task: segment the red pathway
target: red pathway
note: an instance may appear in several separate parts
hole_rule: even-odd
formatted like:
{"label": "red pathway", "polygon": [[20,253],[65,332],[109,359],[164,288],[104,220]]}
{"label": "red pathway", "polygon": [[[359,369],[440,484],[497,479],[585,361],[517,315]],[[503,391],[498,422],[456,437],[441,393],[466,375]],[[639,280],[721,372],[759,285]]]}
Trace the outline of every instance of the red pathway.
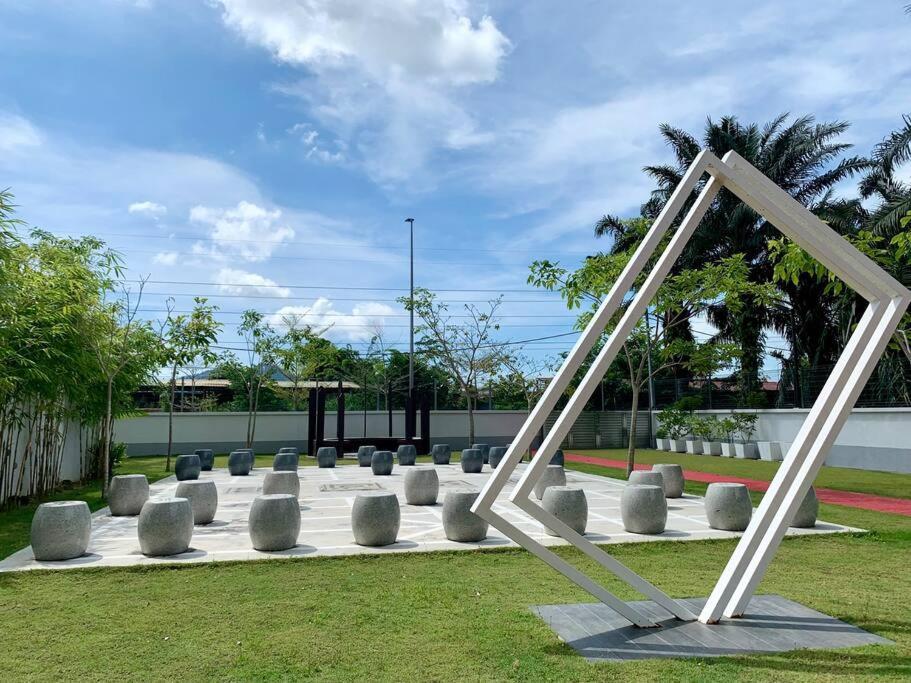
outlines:
{"label": "red pathway", "polygon": [[[816,494],[821,502],[880,512],[892,513],[911,517],[911,499],[903,499],[816,487]],[[735,476],[685,470],[685,479],[706,483],[721,482],[744,483],[750,490],[764,492],[768,489],[770,482]],[[565,457],[567,461],[596,465],[625,470],[627,462],[577,454],[566,453]],[[636,464],[634,469],[641,470],[650,469],[650,465]]]}

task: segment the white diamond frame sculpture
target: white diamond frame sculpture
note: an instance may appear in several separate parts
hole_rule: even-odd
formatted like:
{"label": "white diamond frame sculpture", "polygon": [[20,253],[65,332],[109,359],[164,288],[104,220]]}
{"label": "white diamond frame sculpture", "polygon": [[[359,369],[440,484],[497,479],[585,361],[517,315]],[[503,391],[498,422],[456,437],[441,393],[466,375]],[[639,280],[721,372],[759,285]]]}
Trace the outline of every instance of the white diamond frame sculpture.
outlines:
{"label": "white diamond frame sculpture", "polygon": [[724,187],[778,228],[869,302],[866,310],[733,553],[698,619],[706,623],[742,615],[828,452],[911,301],[910,292],[735,152],[729,151],[721,160],[704,150],[696,158],[512,442],[503,460],[489,479],[471,510],[496,528],[639,627],[655,626],[653,621],[513,525],[493,508],[504,509],[495,501],[528,448],[631,289],[704,174],[709,178],[557,419],[510,496],[510,501],[640,592],[683,620],[697,619],[695,614],[549,513],[529,495],[639,319],[641,318],[720,189]]}

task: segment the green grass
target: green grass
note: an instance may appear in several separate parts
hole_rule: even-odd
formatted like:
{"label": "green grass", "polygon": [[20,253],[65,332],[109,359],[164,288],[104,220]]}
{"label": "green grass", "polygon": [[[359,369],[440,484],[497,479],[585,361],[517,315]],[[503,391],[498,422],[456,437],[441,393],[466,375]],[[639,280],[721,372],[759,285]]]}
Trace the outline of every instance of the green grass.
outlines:
{"label": "green grass", "polygon": [[[636,464],[679,463],[684,469],[771,481],[781,463],[758,460],[747,460],[699,455],[691,455],[644,449],[636,451]],[[824,466],[815,481],[816,486],[826,488],[902,498],[911,498],[911,474],[901,474]],[[570,452],[626,462],[626,449],[574,450]],[[625,470],[615,470],[608,476],[618,476],[625,479]]]}
{"label": "green grass", "polygon": [[[822,506],[822,518],[872,530],[865,534],[786,538],[759,591],[778,593],[896,641],[896,645],[721,659],[648,661],[619,665],[586,663],[528,611],[529,605],[592,600],[525,551],[506,549],[468,552],[320,558],[188,566],[74,570],[0,575],[0,632],[4,633],[4,653],[0,660],[0,680],[96,679],[113,680],[291,680],[640,680],[907,680],[911,675],[911,579],[911,519],[842,507]],[[734,546],[733,541],[703,541],[610,545],[610,553],[676,597],[706,595]],[[624,599],[639,597],[573,549],[561,548],[557,552],[597,577]],[[159,459],[144,458],[125,467],[142,468],[151,478],[165,473]],[[599,466],[571,465],[581,470],[614,475]]]}

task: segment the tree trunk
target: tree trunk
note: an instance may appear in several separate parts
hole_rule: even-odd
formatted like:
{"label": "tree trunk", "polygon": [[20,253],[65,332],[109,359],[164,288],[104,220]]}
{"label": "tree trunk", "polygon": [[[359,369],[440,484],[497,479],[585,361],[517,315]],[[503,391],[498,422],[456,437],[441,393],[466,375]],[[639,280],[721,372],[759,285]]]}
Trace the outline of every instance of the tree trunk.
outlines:
{"label": "tree trunk", "polygon": [[106,498],[110,479],[110,445],[112,434],[112,389],[113,379],[109,378],[107,383],[106,400],[105,425],[102,435],[102,498]]}
{"label": "tree trunk", "polygon": [[176,389],[176,378],[177,368],[176,364],[173,368],[170,384],[169,414],[168,429],[168,443],[165,472],[169,472],[172,452],[173,436],[173,417]]}
{"label": "tree trunk", "polygon": [[632,383],[632,397],[627,459],[627,478],[634,471],[636,447],[636,437],[638,414],[638,405],[640,390],[638,383]]}
{"label": "tree trunk", "polygon": [[473,404],[470,392],[466,392],[467,406],[467,410],[469,422],[469,446],[475,442],[475,429]]}

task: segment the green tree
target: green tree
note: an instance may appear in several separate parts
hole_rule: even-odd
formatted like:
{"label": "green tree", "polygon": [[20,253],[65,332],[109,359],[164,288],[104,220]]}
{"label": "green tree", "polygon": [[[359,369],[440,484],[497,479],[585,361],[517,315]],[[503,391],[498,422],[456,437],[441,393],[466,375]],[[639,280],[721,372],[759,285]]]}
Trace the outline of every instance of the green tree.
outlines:
{"label": "green tree", "polygon": [[[720,157],[733,149],[793,197],[830,223],[853,219],[858,202],[835,199],[833,190],[840,182],[869,167],[869,161],[861,157],[841,157],[851,146],[839,140],[849,126],[846,122],[815,123],[813,116],[803,116],[789,121],[788,114],[782,114],[763,125],[741,123],[734,115],[707,121],[700,138],[668,124],[660,125],[660,132],[674,155],[674,163],[646,167],[645,172],[656,181],[657,187],[642,208],[644,217],[654,219],[679,183],[683,174],[701,150],[706,149]],[[677,270],[698,268],[699,264],[740,254],[748,266],[750,280],[755,283],[772,282],[772,265],[769,258],[768,240],[780,236],[772,224],[750,209],[726,189],[722,189],[678,261]],[[757,390],[765,348],[765,331],[769,326],[794,327],[792,338],[799,337],[804,348],[812,348],[820,330],[797,324],[818,305],[819,290],[779,282],[791,303],[790,314],[778,317],[776,307],[745,296],[737,313],[724,306],[714,306],[706,313],[723,338],[736,344],[741,351],[740,385],[745,398]],[[621,253],[637,242],[639,238],[627,223],[606,215],[596,226],[596,234],[611,236]],[[682,326],[677,335],[687,338],[688,326]]]}
{"label": "green tree", "polygon": [[208,304],[207,299],[202,297],[195,297],[193,310],[188,314],[175,315],[169,311],[162,336],[164,357],[170,372],[168,409],[169,413],[168,428],[168,445],[165,471],[169,471],[173,444],[173,416],[176,399],[176,381],[178,372],[187,367],[192,372],[197,363],[207,365],[215,361],[217,355],[210,347],[217,339],[221,326],[214,317],[219,307]]}
{"label": "green tree", "polygon": [[877,204],[863,216],[864,227],[877,235],[889,238],[903,231],[902,219],[911,211],[911,184],[898,178],[896,171],[911,160],[911,116],[905,114],[902,126],[891,133],[873,149],[871,168],[860,183],[860,195],[867,200],[874,200]]}
{"label": "green tree", "polygon": [[456,381],[465,399],[469,425],[469,443],[475,440],[474,412],[478,386],[484,379],[495,376],[504,356],[505,344],[494,342],[493,333],[500,328],[495,315],[503,299],[498,298],[488,302],[486,308],[482,309],[472,304],[465,304],[466,320],[458,323],[448,312],[448,305],[437,300],[435,294],[424,288],[415,288],[413,300],[407,296],[398,299],[407,311],[414,310],[421,320],[421,324],[416,331],[421,335],[418,344],[420,350],[431,362],[439,365]]}
{"label": "green tree", "polygon": [[[651,378],[677,366],[696,376],[708,376],[733,363],[739,356],[739,350],[735,345],[717,338],[699,340],[673,334],[679,326],[688,325],[693,318],[703,317],[714,307],[722,305],[736,315],[748,300],[766,305],[776,298],[774,287],[752,283],[749,278],[749,266],[741,256],[735,255],[704,264],[699,268],[680,270],[664,280],[645,318],[641,318],[622,346],[621,357],[626,369],[632,396],[626,472],[631,473],[635,464],[636,436],[640,394]],[[531,267],[530,283],[552,291],[559,291],[570,308],[579,308],[584,304],[591,304],[578,318],[577,328],[584,328],[633,255],[636,245],[630,244],[626,251],[589,256],[578,270],[571,272],[550,261],[537,261]],[[608,332],[614,328],[631,300],[630,298],[610,322]],[[638,290],[644,279],[642,274],[633,289]]]}

